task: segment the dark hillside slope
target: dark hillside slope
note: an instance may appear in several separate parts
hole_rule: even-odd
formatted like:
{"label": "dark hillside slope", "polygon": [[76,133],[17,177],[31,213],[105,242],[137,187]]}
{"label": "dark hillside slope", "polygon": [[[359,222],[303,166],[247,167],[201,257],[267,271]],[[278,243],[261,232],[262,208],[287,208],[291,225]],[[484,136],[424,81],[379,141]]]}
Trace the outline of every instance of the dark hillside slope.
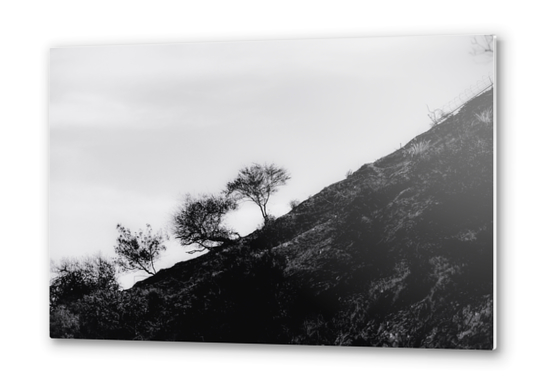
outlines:
{"label": "dark hillside slope", "polygon": [[[359,169],[346,179],[331,185],[299,205],[290,212],[231,246],[176,265],[138,284],[124,294],[138,297],[144,305],[137,322],[128,332],[122,327],[96,337],[116,337],[120,331],[132,338],[176,340],[415,347],[489,349],[493,346],[493,95],[492,89],[472,100],[457,113],[391,154]],[[87,323],[97,328],[96,321]]]}

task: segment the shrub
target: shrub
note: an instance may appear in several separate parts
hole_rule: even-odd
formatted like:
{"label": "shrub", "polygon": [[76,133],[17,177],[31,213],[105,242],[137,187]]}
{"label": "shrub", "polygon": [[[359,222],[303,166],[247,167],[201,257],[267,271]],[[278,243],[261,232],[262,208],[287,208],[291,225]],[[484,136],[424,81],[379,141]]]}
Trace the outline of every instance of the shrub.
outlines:
{"label": "shrub", "polygon": [[300,203],[300,201],[296,199],[289,201],[289,205],[292,210],[296,208]]}
{"label": "shrub", "polygon": [[73,303],[87,295],[100,290],[119,290],[119,285],[116,278],[116,272],[114,264],[104,258],[100,254],[95,256],[82,259],[63,259],[57,264],[53,263],[51,269],[54,276],[51,280],[50,285],[50,304],[53,309],[57,306],[62,305],[68,305]]}
{"label": "shrub", "polygon": [[445,120],[449,115],[450,114],[446,113],[441,109],[430,110],[428,106],[427,107],[428,111],[429,111],[428,115],[433,124],[432,126],[435,126]]}
{"label": "shrub", "polygon": [[80,312],[78,308],[79,303],[87,296],[100,292],[118,292],[119,286],[116,277],[116,271],[113,263],[105,259],[100,255],[79,259],[64,259],[56,264],[52,264],[51,270],[54,276],[51,280],[50,287],[50,338],[74,338],[81,337],[80,330]]}
{"label": "shrub", "polygon": [[422,155],[426,150],[430,148],[430,143],[428,140],[424,140],[412,144],[409,148],[405,148],[405,154],[411,157],[416,157]]}
{"label": "shrub", "polygon": [[164,323],[165,300],[163,293],[159,290],[132,289],[125,291],[98,291],[84,297],[78,304],[80,334],[82,338],[97,339],[113,339],[134,340],[153,339]]}
{"label": "shrub", "polygon": [[79,316],[73,313],[70,309],[63,305],[61,305],[51,310],[50,315],[50,338],[76,338],[79,334]]}
{"label": "shrub", "polygon": [[477,120],[481,122],[490,125],[488,124],[492,124],[493,120],[493,109],[491,108],[489,108],[479,113],[475,114]]}

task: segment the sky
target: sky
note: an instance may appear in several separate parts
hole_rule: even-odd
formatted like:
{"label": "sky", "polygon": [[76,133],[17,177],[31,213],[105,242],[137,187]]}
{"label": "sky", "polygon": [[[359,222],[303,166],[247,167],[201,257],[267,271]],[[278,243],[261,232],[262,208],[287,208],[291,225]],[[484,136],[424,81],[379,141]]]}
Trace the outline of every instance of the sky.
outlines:
{"label": "sky", "polygon": [[[149,223],[154,230],[168,230],[172,215],[186,194],[220,193],[242,167],[257,163],[274,163],[289,170],[292,179],[270,199],[269,212],[276,216],[288,213],[291,200],[301,201],[345,177],[346,173],[381,158],[430,128],[428,109],[440,108],[494,71],[492,57],[471,55],[471,36],[426,36],[419,37],[324,39],[75,47],[53,48],[50,53],[49,119],[50,141],[49,216],[49,254],[53,261],[99,253],[107,257],[113,257],[118,222],[135,231]],[[227,223],[243,236],[252,232],[263,220],[256,206],[244,202],[238,211],[228,216]],[[159,269],[200,254],[191,255],[172,238],[163,256],[156,264]],[[144,273],[124,275],[120,282],[126,288],[144,277]]]}

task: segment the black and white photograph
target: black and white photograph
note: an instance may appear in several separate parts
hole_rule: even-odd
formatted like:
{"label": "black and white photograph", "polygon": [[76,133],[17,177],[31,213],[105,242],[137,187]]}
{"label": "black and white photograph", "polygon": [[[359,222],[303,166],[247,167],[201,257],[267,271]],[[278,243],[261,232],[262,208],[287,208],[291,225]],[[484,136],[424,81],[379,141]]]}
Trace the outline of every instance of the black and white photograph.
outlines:
{"label": "black and white photograph", "polygon": [[492,350],[496,348],[496,85],[496,39],[493,35],[463,35],[282,39],[156,44],[103,44],[56,47],[49,51],[49,149],[48,242],[50,265],[49,292],[49,336],[54,339],[84,339],[429,349]]}

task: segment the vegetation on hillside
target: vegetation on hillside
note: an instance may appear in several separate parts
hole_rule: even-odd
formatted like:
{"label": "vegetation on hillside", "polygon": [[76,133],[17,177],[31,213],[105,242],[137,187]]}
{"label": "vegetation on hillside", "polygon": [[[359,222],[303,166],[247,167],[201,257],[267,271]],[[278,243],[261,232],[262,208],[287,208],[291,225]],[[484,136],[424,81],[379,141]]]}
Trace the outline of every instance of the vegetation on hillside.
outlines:
{"label": "vegetation on hillside", "polygon": [[[493,93],[490,89],[397,151],[361,168],[301,203],[295,202],[290,213],[273,220],[261,206],[265,224],[260,229],[243,238],[232,237],[228,231],[219,243],[197,243],[210,250],[206,254],[158,272],[129,290],[121,291],[114,285],[83,290],[51,305],[51,337],[263,343],[441,348],[491,349],[493,344]],[[211,223],[221,229],[219,218]],[[274,192],[273,186],[263,190]]]}
{"label": "vegetation on hillside", "polygon": [[223,221],[226,214],[237,208],[237,204],[235,200],[224,196],[204,195],[197,198],[187,195],[183,206],[179,208],[173,217],[172,224],[174,237],[180,241],[181,245],[187,246],[191,246],[195,245],[199,247],[187,253],[194,253],[212,249],[227,244],[231,244],[237,236],[239,239],[239,234],[226,227]]}

